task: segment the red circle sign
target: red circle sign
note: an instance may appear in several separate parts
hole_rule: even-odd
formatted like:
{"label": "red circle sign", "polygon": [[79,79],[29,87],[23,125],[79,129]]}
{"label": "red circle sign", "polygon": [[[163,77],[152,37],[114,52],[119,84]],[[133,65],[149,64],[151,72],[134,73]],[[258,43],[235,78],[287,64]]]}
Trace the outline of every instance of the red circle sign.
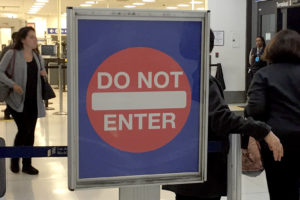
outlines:
{"label": "red circle sign", "polygon": [[110,145],[122,151],[139,153],[151,151],[159,148],[167,144],[174,139],[183,127],[189,115],[191,103],[191,92],[188,79],[179,64],[169,56],[161,51],[150,48],[140,47],[126,49],[116,53],[109,57],[97,68],[90,81],[86,96],[87,106],[87,111],[91,124],[98,135],[106,142]]}

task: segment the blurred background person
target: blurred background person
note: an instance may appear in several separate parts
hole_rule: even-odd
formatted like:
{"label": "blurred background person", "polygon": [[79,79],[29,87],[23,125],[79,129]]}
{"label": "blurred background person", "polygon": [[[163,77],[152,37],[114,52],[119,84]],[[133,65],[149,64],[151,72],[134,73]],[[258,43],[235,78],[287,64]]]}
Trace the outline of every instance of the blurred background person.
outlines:
{"label": "blurred background person", "polygon": [[252,80],[255,73],[259,70],[267,65],[267,61],[266,63],[262,58],[266,45],[265,40],[262,36],[258,36],[256,39],[256,47],[255,47],[250,51],[249,58],[249,62],[250,66],[249,71],[248,70],[250,81],[249,79],[249,84],[250,84]]}

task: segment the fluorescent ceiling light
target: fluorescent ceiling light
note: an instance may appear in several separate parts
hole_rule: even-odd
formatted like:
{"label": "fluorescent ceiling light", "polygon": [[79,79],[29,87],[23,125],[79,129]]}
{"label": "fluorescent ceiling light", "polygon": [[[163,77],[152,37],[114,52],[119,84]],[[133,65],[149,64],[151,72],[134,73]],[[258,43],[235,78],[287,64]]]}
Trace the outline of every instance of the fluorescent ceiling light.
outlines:
{"label": "fluorescent ceiling light", "polygon": [[36,0],[36,2],[40,2],[47,3],[49,1],[47,0]]}
{"label": "fluorescent ceiling light", "polygon": [[44,6],[38,5],[33,5],[32,8],[42,8]]}
{"label": "fluorescent ceiling light", "polygon": [[81,7],[90,7],[92,5],[90,4],[80,4]]}
{"label": "fluorescent ceiling light", "polygon": [[141,0],[144,2],[155,2],[155,0]]}
{"label": "fluorescent ceiling light", "polygon": [[179,4],[176,6],[181,7],[189,7],[191,5],[185,4]]}
{"label": "fluorescent ceiling light", "polygon": [[176,7],[165,7],[168,9],[174,10],[175,9],[179,9]]}
{"label": "fluorescent ceiling light", "polygon": [[205,8],[197,8],[197,10],[205,10]]}
{"label": "fluorescent ceiling light", "polygon": [[201,1],[192,1],[189,3],[194,4],[203,4],[203,2]]}
{"label": "fluorescent ceiling light", "polygon": [[36,11],[28,11],[30,12],[26,12],[29,14],[36,14]]}
{"label": "fluorescent ceiling light", "polygon": [[39,11],[41,9],[39,8],[31,8],[30,11]]}
{"label": "fluorescent ceiling light", "polygon": [[140,6],[145,5],[145,3],[133,3],[133,5]]}
{"label": "fluorescent ceiling light", "polygon": [[84,3],[89,4],[95,4],[97,2],[93,1],[87,1]]}
{"label": "fluorescent ceiling light", "polygon": [[123,7],[128,8],[135,8],[137,6],[131,5],[126,5]]}
{"label": "fluorescent ceiling light", "polygon": [[34,5],[40,6],[44,6],[46,4],[43,2],[35,2]]}

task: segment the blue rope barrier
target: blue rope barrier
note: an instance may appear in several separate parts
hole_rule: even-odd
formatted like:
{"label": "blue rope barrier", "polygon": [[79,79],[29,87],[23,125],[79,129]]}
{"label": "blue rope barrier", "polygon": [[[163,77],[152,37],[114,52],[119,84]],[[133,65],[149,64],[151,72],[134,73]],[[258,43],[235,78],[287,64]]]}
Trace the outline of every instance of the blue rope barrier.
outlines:
{"label": "blue rope barrier", "polygon": [[17,146],[19,147],[0,147],[0,158],[15,158],[20,157],[24,158],[29,157],[67,157],[68,146],[54,146],[38,147],[20,146],[22,147]]}
{"label": "blue rope barrier", "polygon": [[224,146],[223,142],[217,141],[208,141],[208,153],[215,153],[224,151]]}
{"label": "blue rope barrier", "polygon": [[[68,147],[66,146],[47,146],[43,147],[39,146],[34,147],[28,146],[19,146],[15,147],[0,147],[0,158],[17,158],[38,157],[67,157],[68,155]],[[208,151],[209,153],[220,152],[223,150],[223,144],[222,142],[214,141],[209,141],[208,144]]]}

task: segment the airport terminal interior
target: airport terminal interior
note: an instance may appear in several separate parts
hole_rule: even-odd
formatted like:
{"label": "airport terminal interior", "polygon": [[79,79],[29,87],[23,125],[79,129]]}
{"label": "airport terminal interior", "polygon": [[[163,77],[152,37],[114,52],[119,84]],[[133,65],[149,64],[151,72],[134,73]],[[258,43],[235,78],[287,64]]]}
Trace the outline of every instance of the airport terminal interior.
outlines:
{"label": "airport terminal interior", "polygon": [[[215,35],[215,46],[210,55],[210,73],[219,80],[224,90],[225,99],[231,110],[242,115],[244,107],[247,103],[247,91],[251,82],[248,74],[249,66],[249,53],[256,44],[256,37],[262,35],[268,44],[275,34],[282,29],[288,28],[300,32],[300,0],[290,0],[11,0],[7,1],[1,0],[0,5],[0,51],[12,43],[11,35],[26,25],[35,28],[38,44],[38,48],[44,60],[47,69],[49,82],[57,97],[45,102],[46,110],[46,117],[38,119],[36,126],[34,146],[68,146],[68,119],[69,115],[68,106],[68,64],[69,60],[68,55],[69,48],[67,44],[68,38],[67,17],[66,8],[73,7],[92,9],[98,8],[107,9],[126,9],[134,11],[138,9],[168,11],[184,11],[205,12],[210,11],[210,26]],[[99,188],[95,187],[79,189],[71,192],[68,188],[68,161],[67,157],[32,158],[32,165],[39,170],[39,175],[30,175],[22,172],[14,173],[10,170],[10,158],[6,158],[6,193],[0,200],[119,200],[119,188]],[[253,172],[243,172],[241,176],[241,200],[269,200],[269,196],[265,172],[258,170]],[[6,102],[0,102],[0,137],[4,139],[7,146],[13,146],[17,131],[17,127],[11,116],[5,116]],[[160,200],[176,200],[175,193],[161,189]],[[232,200],[223,195],[222,200]]]}

